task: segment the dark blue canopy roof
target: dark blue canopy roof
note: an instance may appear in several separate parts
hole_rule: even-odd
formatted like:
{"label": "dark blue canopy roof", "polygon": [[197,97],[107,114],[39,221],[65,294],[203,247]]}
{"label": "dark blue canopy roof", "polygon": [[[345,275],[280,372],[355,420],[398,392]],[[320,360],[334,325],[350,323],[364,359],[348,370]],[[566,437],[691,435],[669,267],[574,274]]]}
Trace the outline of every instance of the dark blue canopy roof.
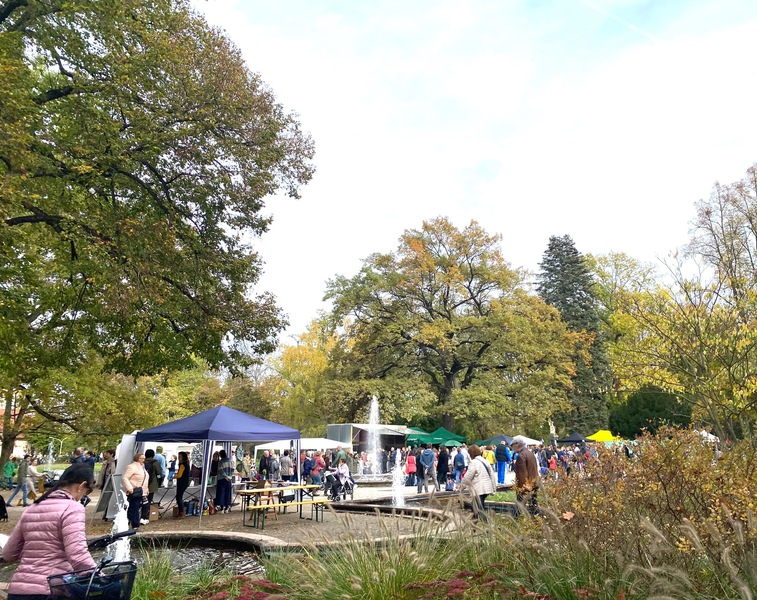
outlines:
{"label": "dark blue canopy roof", "polygon": [[236,442],[253,441],[275,441],[300,439],[300,431],[275,423],[220,405],[201,413],[138,432],[136,436],[136,442],[156,441],[167,442],[196,442],[207,440]]}

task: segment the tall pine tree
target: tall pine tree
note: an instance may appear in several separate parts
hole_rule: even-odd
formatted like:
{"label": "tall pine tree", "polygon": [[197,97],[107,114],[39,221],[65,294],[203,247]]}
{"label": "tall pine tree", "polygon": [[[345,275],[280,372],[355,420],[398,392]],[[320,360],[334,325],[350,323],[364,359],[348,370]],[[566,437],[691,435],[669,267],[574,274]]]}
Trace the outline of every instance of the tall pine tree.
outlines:
{"label": "tall pine tree", "polygon": [[586,343],[583,349],[574,356],[576,371],[573,390],[568,394],[573,408],[562,416],[554,415],[561,434],[567,434],[576,431],[584,435],[588,435],[599,429],[608,427],[608,397],[613,383],[601,329],[594,291],[594,283],[591,271],[569,235],[561,237],[551,236],[540,266],[541,271],[537,276],[537,291],[544,301],[557,309],[568,328],[573,331],[586,334]]}

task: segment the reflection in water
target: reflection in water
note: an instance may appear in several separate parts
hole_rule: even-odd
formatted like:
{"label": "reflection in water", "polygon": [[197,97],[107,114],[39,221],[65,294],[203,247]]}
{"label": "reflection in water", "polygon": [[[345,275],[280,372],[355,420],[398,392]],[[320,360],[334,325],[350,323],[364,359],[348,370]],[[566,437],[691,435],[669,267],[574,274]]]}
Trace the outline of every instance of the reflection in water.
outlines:
{"label": "reflection in water", "polygon": [[[139,563],[143,562],[147,553],[166,552],[170,559],[175,570],[180,573],[188,573],[197,569],[200,565],[211,566],[219,569],[224,568],[239,574],[248,574],[263,573],[263,568],[259,562],[257,554],[252,550],[189,545],[185,543],[172,546],[164,544],[154,546],[146,545],[142,547],[135,543],[131,543],[131,559]],[[9,582],[16,568],[18,563],[11,564],[0,562],[0,582]],[[96,550],[91,553],[96,561],[104,556],[105,550]]]}
{"label": "reflection in water", "polygon": [[[163,546],[159,549],[153,551],[163,551],[168,553],[175,571],[181,573],[188,573],[197,569],[199,565],[211,566],[217,569],[225,568],[239,574],[247,574],[262,573],[263,569],[255,552],[248,550],[224,548],[213,548],[201,546],[167,547]],[[146,547],[142,549],[136,549],[132,545],[132,557],[138,561],[143,560],[144,552],[151,551]]]}

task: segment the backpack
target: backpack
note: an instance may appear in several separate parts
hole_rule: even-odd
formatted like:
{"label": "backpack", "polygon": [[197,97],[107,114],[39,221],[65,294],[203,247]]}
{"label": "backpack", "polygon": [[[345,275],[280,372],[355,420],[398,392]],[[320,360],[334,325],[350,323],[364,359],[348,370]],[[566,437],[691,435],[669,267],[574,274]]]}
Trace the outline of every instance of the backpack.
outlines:
{"label": "backpack", "polygon": [[303,463],[303,477],[308,477],[310,474],[312,470],[313,466],[311,459],[307,458],[306,458]]}
{"label": "backpack", "polygon": [[280,470],[280,464],[278,460],[279,459],[272,459],[269,464],[270,472],[272,473],[276,472]]}
{"label": "backpack", "polygon": [[463,468],[465,464],[465,460],[463,454],[459,452],[458,453],[453,461],[455,469],[459,468]]}

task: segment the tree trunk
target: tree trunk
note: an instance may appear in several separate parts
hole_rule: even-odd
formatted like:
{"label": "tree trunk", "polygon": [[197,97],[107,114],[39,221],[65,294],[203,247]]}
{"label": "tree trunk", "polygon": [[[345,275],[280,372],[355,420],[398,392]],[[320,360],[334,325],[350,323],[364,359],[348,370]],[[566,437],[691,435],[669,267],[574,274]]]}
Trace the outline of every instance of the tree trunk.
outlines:
{"label": "tree trunk", "polygon": [[15,389],[11,386],[5,389],[5,394],[3,399],[4,411],[2,422],[2,441],[0,453],[0,466],[5,465],[12,453],[18,434],[18,428],[13,418],[15,406],[14,401]]}
{"label": "tree trunk", "polygon": [[452,399],[453,391],[459,388],[459,381],[455,375],[449,374],[445,376],[445,387],[441,390],[440,399],[440,404],[442,408],[442,426],[449,431],[453,431],[456,410]]}

